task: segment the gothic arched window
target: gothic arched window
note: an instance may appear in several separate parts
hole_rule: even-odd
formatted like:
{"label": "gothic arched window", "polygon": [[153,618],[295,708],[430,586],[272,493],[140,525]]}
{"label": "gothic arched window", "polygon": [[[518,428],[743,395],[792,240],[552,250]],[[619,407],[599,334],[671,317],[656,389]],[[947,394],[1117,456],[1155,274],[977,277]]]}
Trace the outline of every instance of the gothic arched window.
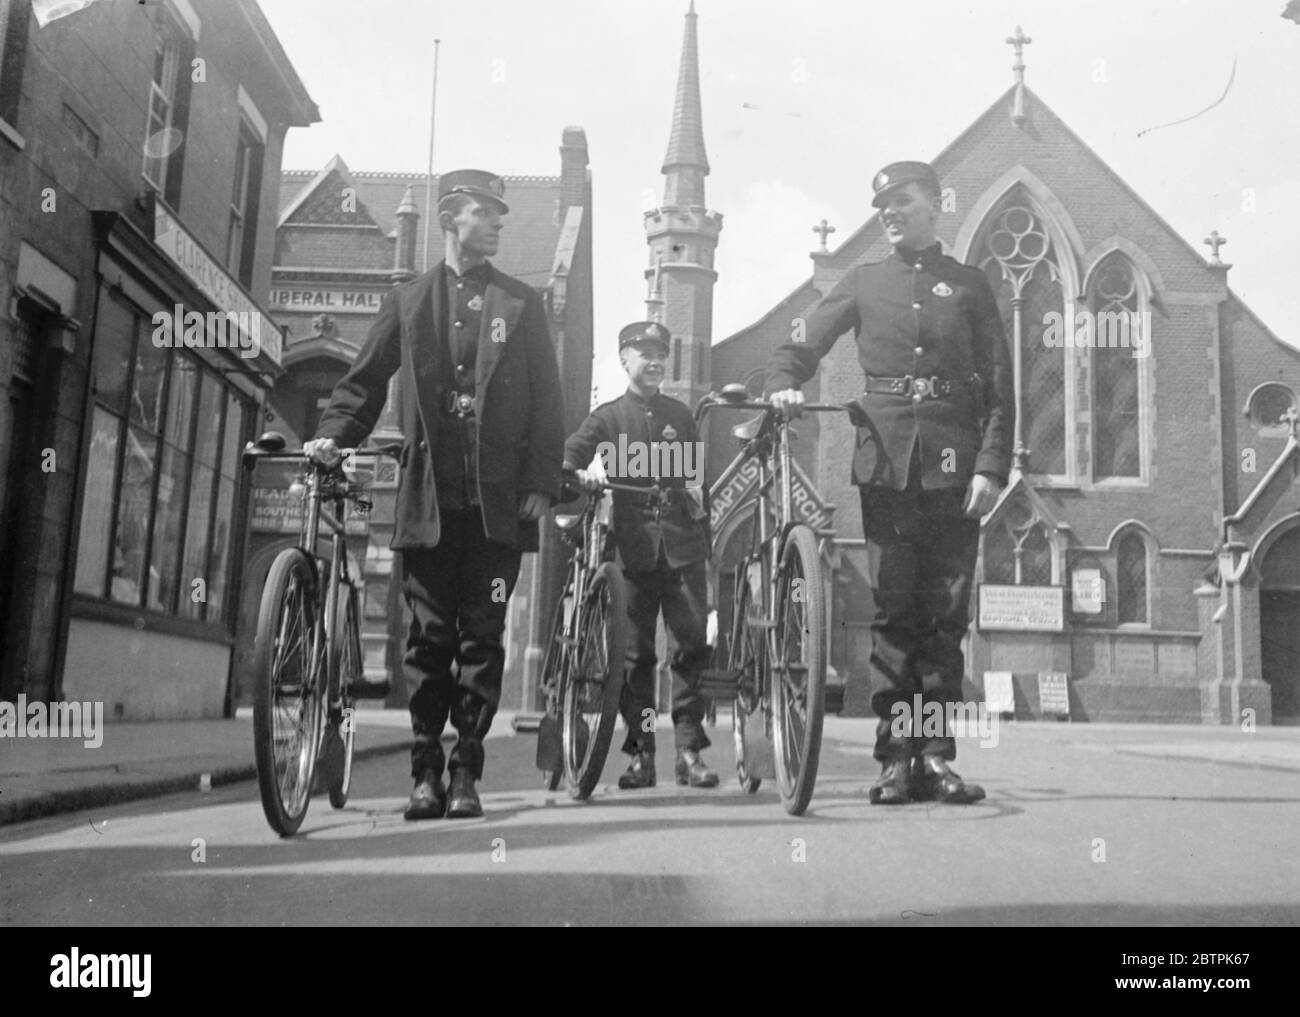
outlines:
{"label": "gothic arched window", "polygon": [[1017,410],[1020,420],[1019,433],[1027,451],[1027,473],[1059,477],[1069,476],[1066,393],[1068,364],[1064,344],[1044,342],[1050,314],[1064,315],[1064,298],[1059,260],[1043,218],[1023,192],[1013,192],[991,215],[982,242],[975,247],[975,257],[995,291],[1016,368]]}
{"label": "gothic arched window", "polygon": [[1007,504],[1003,512],[988,526],[983,535],[983,582],[993,584],[1046,586],[1053,585],[1053,548],[1048,535],[1048,525],[1024,497],[1016,497]]}
{"label": "gothic arched window", "polygon": [[1140,478],[1142,474],[1140,363],[1137,352],[1149,349],[1150,336],[1146,333],[1141,296],[1136,275],[1128,258],[1115,254],[1108,257],[1094,273],[1089,290],[1089,307],[1093,313],[1095,345],[1092,350],[1093,378],[1093,474],[1095,478]]}
{"label": "gothic arched window", "polygon": [[1120,539],[1117,550],[1117,623],[1122,624],[1132,623],[1143,624],[1148,622],[1147,602],[1148,598],[1148,560],[1146,543],[1140,534],[1130,530]]}

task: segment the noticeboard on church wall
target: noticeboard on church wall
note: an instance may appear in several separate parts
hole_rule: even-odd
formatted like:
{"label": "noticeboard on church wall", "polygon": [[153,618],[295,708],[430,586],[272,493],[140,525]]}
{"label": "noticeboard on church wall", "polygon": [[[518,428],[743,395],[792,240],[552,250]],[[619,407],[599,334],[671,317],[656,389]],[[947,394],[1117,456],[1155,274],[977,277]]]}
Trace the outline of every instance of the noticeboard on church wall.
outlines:
{"label": "noticeboard on church wall", "polygon": [[1064,588],[1055,586],[1000,585],[980,584],[978,622],[980,630],[993,631],[1045,631],[1060,632],[1064,630]]}

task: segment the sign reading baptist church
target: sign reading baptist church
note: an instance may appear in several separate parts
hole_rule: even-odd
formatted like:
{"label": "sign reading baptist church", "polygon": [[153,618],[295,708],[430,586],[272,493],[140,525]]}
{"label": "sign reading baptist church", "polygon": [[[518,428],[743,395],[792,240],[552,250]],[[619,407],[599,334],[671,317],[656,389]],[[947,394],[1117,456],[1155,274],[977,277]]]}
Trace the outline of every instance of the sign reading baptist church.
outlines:
{"label": "sign reading baptist church", "polygon": [[272,288],[270,295],[270,307],[274,310],[297,311],[326,311],[334,313],[372,314],[378,311],[384,295],[382,291],[362,291],[283,286]]}

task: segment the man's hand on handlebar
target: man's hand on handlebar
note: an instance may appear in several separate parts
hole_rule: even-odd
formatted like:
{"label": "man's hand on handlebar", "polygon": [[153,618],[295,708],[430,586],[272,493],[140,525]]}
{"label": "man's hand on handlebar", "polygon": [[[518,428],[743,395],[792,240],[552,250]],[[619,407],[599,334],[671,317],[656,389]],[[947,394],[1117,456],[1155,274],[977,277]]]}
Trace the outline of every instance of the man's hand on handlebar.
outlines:
{"label": "man's hand on handlebar", "polygon": [[779,411],[786,420],[796,419],[802,416],[805,399],[801,391],[797,389],[787,389],[772,393],[769,398],[771,405]]}
{"label": "man's hand on handlebar", "polygon": [[342,458],[342,452],[332,438],[318,438],[304,443],[303,452],[313,461],[327,467],[334,467]]}
{"label": "man's hand on handlebar", "polygon": [[598,492],[602,485],[604,478],[597,471],[590,469],[576,469],[574,474],[577,485],[584,493],[591,494]]}

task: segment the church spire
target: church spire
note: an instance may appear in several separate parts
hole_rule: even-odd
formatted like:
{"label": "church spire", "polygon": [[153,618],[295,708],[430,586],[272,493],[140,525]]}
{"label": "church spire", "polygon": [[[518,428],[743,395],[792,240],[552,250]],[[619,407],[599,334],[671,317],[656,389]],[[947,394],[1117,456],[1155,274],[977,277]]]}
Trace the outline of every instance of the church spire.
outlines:
{"label": "church spire", "polygon": [[710,172],[704,144],[698,65],[697,17],[691,0],[686,20],[669,144],[662,169],[667,178],[665,192],[665,205],[704,205],[704,177]]}

